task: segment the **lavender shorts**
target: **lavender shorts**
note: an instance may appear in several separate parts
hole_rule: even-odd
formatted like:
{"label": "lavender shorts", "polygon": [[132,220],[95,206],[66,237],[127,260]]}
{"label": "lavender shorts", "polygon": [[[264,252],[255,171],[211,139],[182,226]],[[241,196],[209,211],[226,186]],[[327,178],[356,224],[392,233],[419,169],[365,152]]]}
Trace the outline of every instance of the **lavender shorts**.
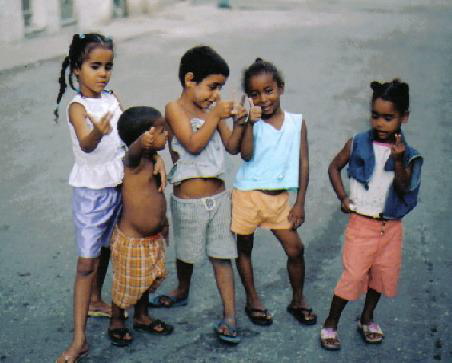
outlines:
{"label": "lavender shorts", "polygon": [[75,228],[75,233],[79,257],[88,258],[97,258],[100,254],[101,247],[108,247],[111,235],[122,205],[120,187],[109,187],[101,189],[93,189],[82,187],[73,187],[73,193],[72,204],[73,220]]}

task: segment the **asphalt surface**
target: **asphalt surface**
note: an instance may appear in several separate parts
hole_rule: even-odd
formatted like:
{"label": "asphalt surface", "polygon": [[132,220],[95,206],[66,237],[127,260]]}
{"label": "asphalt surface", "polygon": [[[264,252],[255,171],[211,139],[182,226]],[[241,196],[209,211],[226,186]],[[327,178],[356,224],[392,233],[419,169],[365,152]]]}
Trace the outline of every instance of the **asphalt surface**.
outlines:
{"label": "asphalt surface", "polygon": [[[272,61],[283,71],[287,83],[282,106],[291,112],[302,112],[308,123],[311,177],[307,198],[307,219],[299,231],[306,246],[307,275],[305,289],[308,300],[319,316],[319,324],[313,327],[302,327],[285,310],[291,296],[283,251],[268,231],[258,231],[253,255],[258,289],[266,306],[274,315],[274,324],[268,328],[253,326],[244,313],[244,291],[236,278],[239,328],[244,340],[238,347],[225,346],[216,341],[211,325],[221,317],[221,306],[210,265],[206,260],[195,268],[189,305],[181,308],[151,311],[154,316],[175,324],[175,333],[168,337],[157,337],[136,333],[134,342],[129,348],[119,349],[111,346],[106,334],[108,319],[88,320],[90,353],[85,362],[293,362],[417,362],[452,361],[451,324],[452,291],[451,287],[452,252],[450,214],[452,199],[451,121],[452,107],[452,3],[445,1],[317,1],[231,1],[232,10],[218,10],[211,2],[198,0],[178,4],[154,15],[158,28],[121,39],[116,45],[115,68],[110,86],[119,94],[124,106],[151,105],[163,110],[165,103],[180,94],[177,72],[179,59],[186,49],[201,43],[212,45],[230,64],[231,74],[222,98],[229,98],[239,87],[241,70],[259,56]],[[57,93],[61,59],[50,59],[0,72],[0,184],[0,305],[1,309],[0,362],[52,362],[70,342],[72,331],[72,294],[76,257],[70,206],[71,190],[66,181],[73,161],[65,117],[57,124],[53,122],[52,111]],[[349,137],[368,127],[369,82],[373,80],[389,80],[395,77],[407,81],[411,88],[411,117],[404,129],[408,141],[425,156],[419,206],[404,220],[406,234],[399,296],[394,299],[382,298],[375,316],[387,336],[380,346],[365,346],[356,331],[356,320],[363,302],[349,303],[338,328],[343,348],[340,352],[326,352],[319,347],[319,329],[328,311],[332,291],[341,272],[341,246],[347,217],[341,213],[326,173],[328,163]],[[175,286],[174,249],[171,245],[168,251],[169,277],[160,290],[164,293]],[[239,157],[228,157],[227,183],[230,188],[240,161]],[[106,300],[110,297],[111,276],[110,272],[104,288]],[[132,19],[116,25],[125,28],[134,26]],[[64,105],[73,95],[69,92],[64,98],[60,113],[64,114]],[[170,168],[169,153],[162,154]]]}

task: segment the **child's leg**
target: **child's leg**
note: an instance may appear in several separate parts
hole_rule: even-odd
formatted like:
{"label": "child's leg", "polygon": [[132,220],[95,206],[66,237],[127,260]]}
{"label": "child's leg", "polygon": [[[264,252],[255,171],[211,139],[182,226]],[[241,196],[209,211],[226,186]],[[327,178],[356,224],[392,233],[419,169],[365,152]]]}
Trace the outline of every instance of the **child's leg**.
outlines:
{"label": "child's leg", "polygon": [[326,328],[330,328],[337,329],[337,327],[341,314],[345,307],[348,302],[348,300],[346,300],[336,295],[333,295],[333,297],[330,308],[329,314],[327,318],[324,323],[324,327]]}
{"label": "child's leg", "polygon": [[92,291],[90,300],[89,311],[102,312],[109,314],[111,313],[111,306],[103,301],[102,298],[101,292],[104,281],[108,268],[110,257],[110,249],[102,246],[99,258],[98,266],[94,274]]}
{"label": "child's leg", "polygon": [[375,290],[371,288],[369,288],[367,293],[366,295],[364,307],[360,318],[362,324],[368,324],[368,323],[373,321],[373,313],[379,300],[381,296],[381,293],[380,293]]}
{"label": "child's leg", "polygon": [[98,262],[98,258],[85,258],[79,257],[77,261],[75,284],[74,285],[73,308],[74,331],[73,340],[69,347],[58,360],[58,362],[64,362],[64,356],[74,357],[78,357],[80,353],[88,350],[88,347],[85,333],[88,308],[93,283],[94,275]]}
{"label": "child's leg", "polygon": [[238,257],[236,261],[237,268],[243,285],[245,289],[246,297],[246,304],[249,308],[258,309],[262,309],[264,308],[258,296],[255,288],[254,279],[253,267],[252,262],[252,252],[254,241],[254,234],[249,235],[237,235],[237,241]]}
{"label": "child's leg", "polygon": [[235,318],[235,291],[233,273],[232,264],[230,260],[224,259],[210,258],[213,268],[215,276],[217,287],[219,291],[222,301],[224,309],[224,313],[223,311],[225,321],[229,323],[234,327],[236,323]]}
{"label": "child's leg", "polygon": [[138,301],[135,306],[134,315],[134,320],[133,325],[135,330],[138,330],[153,334],[160,335],[170,335],[173,331],[173,326],[162,321],[158,319],[154,319],[149,315],[148,308],[149,294],[150,290],[148,288],[143,294]]}
{"label": "child's leg", "polygon": [[291,305],[295,307],[304,307],[303,289],[305,274],[304,249],[301,240],[296,232],[292,230],[272,230],[273,234],[277,237],[287,255],[287,267],[289,278],[293,291],[293,295]]}

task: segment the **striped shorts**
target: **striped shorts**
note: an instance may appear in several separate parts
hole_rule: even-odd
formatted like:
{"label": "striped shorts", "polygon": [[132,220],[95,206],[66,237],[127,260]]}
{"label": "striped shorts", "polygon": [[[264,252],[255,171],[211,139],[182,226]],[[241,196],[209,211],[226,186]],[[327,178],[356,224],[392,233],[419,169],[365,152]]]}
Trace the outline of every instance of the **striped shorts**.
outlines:
{"label": "striped shorts", "polygon": [[113,276],[112,299],[115,304],[121,308],[126,309],[135,304],[148,289],[152,291],[157,288],[166,276],[165,253],[165,239],[159,234],[144,238],[131,238],[127,236],[116,226],[113,232],[111,243],[111,257],[113,265]]}
{"label": "striped shorts", "polygon": [[184,262],[193,264],[201,261],[206,254],[211,258],[232,259],[237,258],[237,247],[235,239],[230,229],[231,221],[231,198],[229,192],[225,191],[216,195],[208,197],[196,199],[184,199],[171,195],[171,209],[173,221],[173,233],[176,249],[176,255],[178,259]]}

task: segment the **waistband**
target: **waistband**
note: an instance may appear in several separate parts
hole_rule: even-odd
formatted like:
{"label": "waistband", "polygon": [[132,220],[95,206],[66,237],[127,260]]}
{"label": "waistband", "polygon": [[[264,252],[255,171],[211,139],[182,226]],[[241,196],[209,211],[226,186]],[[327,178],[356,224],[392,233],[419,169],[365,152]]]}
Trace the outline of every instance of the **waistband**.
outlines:
{"label": "waistband", "polygon": [[401,220],[399,219],[390,219],[384,218],[380,215],[382,214],[378,215],[372,216],[359,213],[355,211],[352,211],[351,214],[371,220],[384,223],[389,222],[397,222]]}
{"label": "waistband", "polygon": [[160,232],[158,232],[149,236],[139,238],[135,237],[130,237],[125,234],[119,229],[118,225],[116,225],[114,231],[114,233],[117,233],[120,237],[125,239],[129,241],[154,241],[165,238],[163,236]]}
{"label": "waistband", "polygon": [[173,194],[171,194],[171,198],[175,200],[179,203],[190,203],[190,204],[199,202],[203,202],[207,200],[215,200],[223,198],[229,194],[229,191],[225,190],[215,195],[199,198],[187,199],[178,197]]}

